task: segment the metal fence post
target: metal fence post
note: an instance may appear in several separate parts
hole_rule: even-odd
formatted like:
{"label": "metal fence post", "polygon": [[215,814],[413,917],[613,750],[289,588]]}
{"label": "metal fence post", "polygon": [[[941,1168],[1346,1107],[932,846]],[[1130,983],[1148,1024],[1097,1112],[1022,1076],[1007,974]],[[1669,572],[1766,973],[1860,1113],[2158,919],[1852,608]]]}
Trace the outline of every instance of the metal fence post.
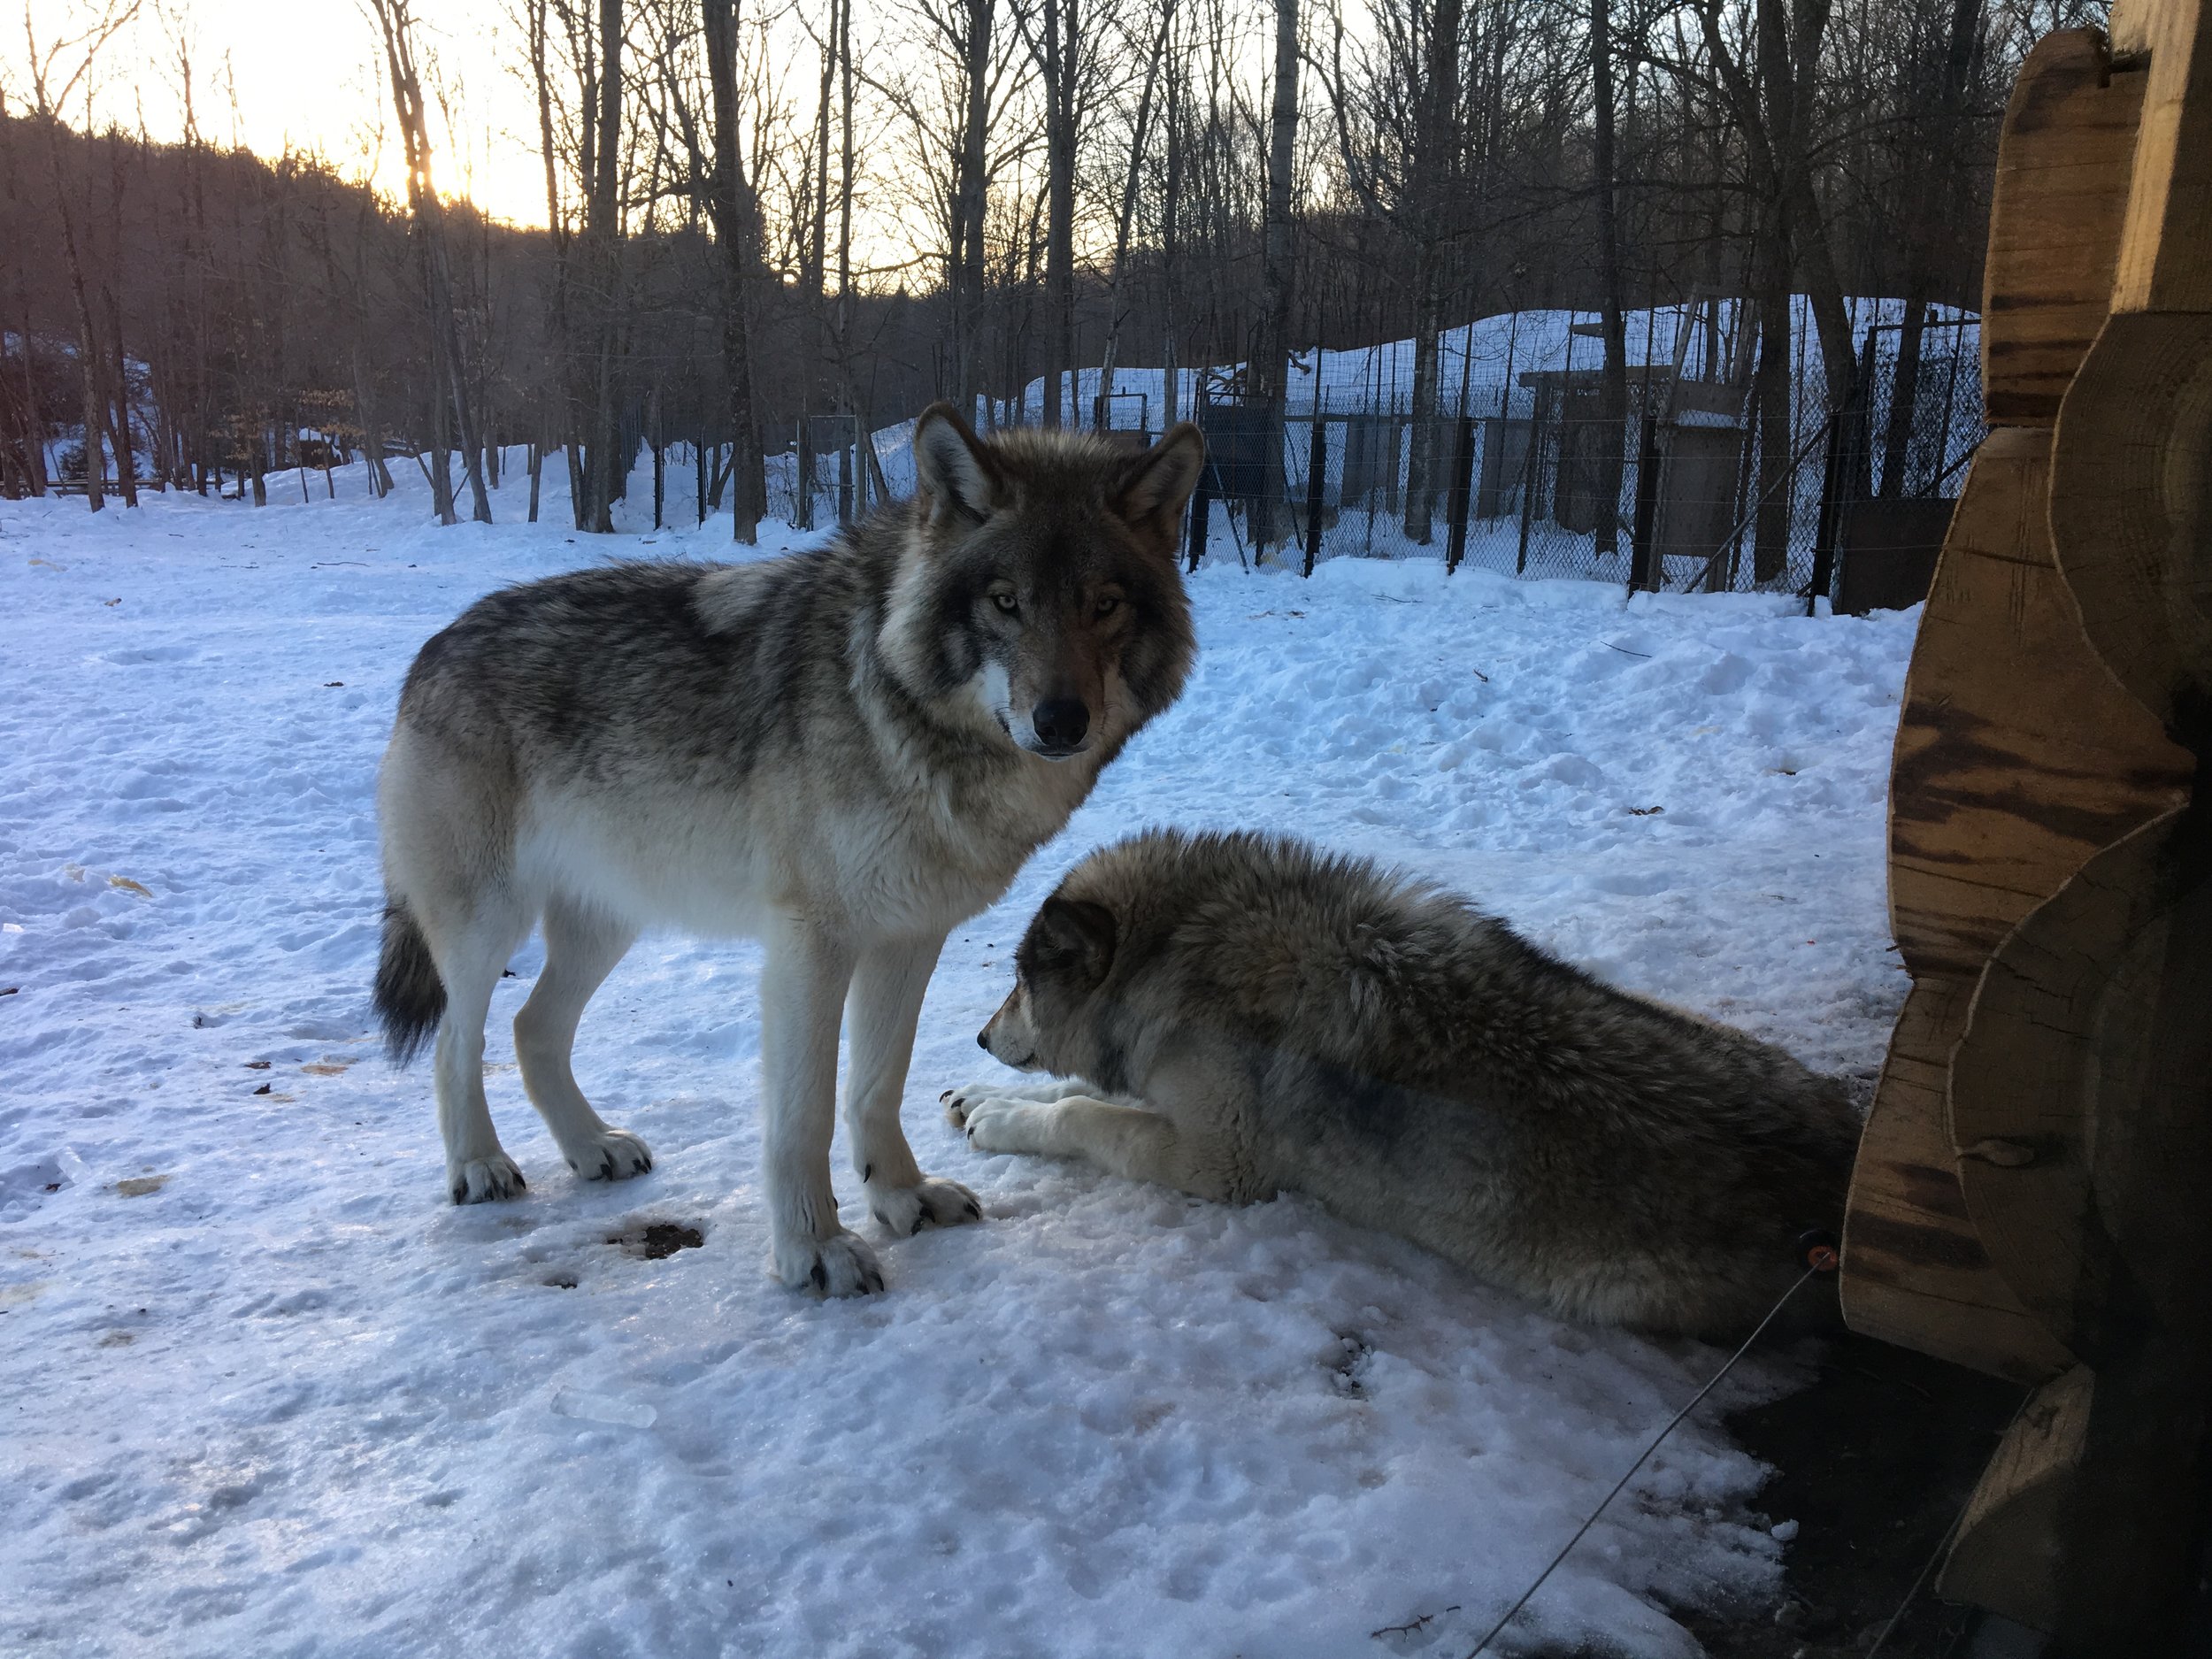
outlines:
{"label": "metal fence post", "polygon": [[1213,468],[1209,465],[1202,468],[1200,478],[1191,500],[1187,534],[1186,567],[1187,572],[1195,572],[1203,555],[1208,542],[1212,492],[1210,482]]}
{"label": "metal fence post", "polygon": [[1543,436],[1548,392],[1540,381],[1534,396],[1524,457],[1516,569],[1517,577],[1525,573],[1535,494],[1539,480],[1538,457]]}
{"label": "metal fence post", "polygon": [[1472,462],[1474,455],[1474,420],[1463,412],[1455,420],[1455,447],[1448,504],[1448,537],[1446,564],[1448,575],[1455,572],[1464,557],[1469,517]]}
{"label": "metal fence post", "polygon": [[1311,577],[1320,546],[1324,496],[1326,484],[1326,449],[1325,420],[1317,396],[1317,406],[1311,426],[1307,486],[1307,503],[1302,575]]}
{"label": "metal fence post", "polygon": [[1808,616],[1814,614],[1818,598],[1832,593],[1842,519],[1847,504],[1855,494],[1868,411],[1870,405],[1869,381],[1872,370],[1873,331],[1869,329],[1865,356],[1848,397],[1830,417],[1821,500],[1816,526],[1813,570],[1804,592]]}
{"label": "metal fence post", "polygon": [[1641,415],[1636,494],[1632,528],[1632,557],[1629,589],[1657,591],[1663,583],[1653,538],[1661,467],[1656,435],[1656,419],[1647,405]]}

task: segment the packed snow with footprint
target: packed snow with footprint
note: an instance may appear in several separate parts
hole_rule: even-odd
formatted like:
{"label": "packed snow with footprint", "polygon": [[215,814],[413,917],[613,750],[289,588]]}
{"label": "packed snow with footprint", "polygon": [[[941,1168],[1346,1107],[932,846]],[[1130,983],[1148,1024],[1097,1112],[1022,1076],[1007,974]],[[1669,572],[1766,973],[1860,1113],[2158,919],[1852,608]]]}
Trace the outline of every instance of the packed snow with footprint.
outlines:
{"label": "packed snow with footprint", "polygon": [[[1601,584],[1521,584],[1430,565],[1334,562],[1309,580],[1209,567],[1192,579],[1202,656],[1183,702],[1137,741],[999,906],[955,933],[928,995],[905,1110],[918,1155],[984,1197],[985,1225],[879,1243],[888,1292],[824,1305],[771,1282],[758,1164],[757,949],[660,937],[636,947],[586,1014],[576,1071],[604,1114],[654,1147],[654,1171],[617,1187],[573,1179],[519,1092],[505,1029],[540,961],[526,946],[492,1010],[492,1109],[532,1185],[518,1202],[450,1206],[425,1068],[396,1073],[378,1055],[367,1010],[379,908],[373,777],[403,675],[419,642],[487,588],[604,558],[722,557],[727,527],[591,539],[554,524],[434,528],[416,490],[375,503],[342,471],[337,501],[253,509],[171,496],[91,517],[78,500],[0,503],[0,1651],[47,1655],[1460,1655],[1519,1592],[1721,1354],[1570,1325],[1296,1198],[1231,1210],[1062,1164],[979,1156],[941,1119],[939,1092],[992,1070],[973,1036],[1010,985],[1011,945],[1056,877],[1090,847],[1153,822],[1283,829],[1433,873],[1612,981],[1729,1020],[1826,1070],[1870,1075],[1905,986],[1885,928],[1880,850],[1884,783],[1912,618],[1809,618],[1766,596],[1638,599]],[[1759,1466],[1728,1441],[1714,1406],[1793,1386],[1803,1373],[1780,1353],[1751,1363],[1654,1458],[1500,1643],[1500,1652],[1693,1653],[1670,1608],[1759,1602],[1780,1571]]]}

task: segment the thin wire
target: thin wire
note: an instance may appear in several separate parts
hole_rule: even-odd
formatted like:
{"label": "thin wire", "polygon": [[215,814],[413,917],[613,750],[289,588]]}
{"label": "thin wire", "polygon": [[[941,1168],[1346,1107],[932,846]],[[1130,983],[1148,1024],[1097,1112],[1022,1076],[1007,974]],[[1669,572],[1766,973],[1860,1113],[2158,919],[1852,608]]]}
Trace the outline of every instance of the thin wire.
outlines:
{"label": "thin wire", "polygon": [[[1945,1530],[1904,1596],[1866,1653],[1865,1659],[1872,1659],[1884,1647],[1917,1597],[1929,1575],[1959,1532],[1979,1485],[1969,1494],[1948,1527]],[[2011,1432],[2033,1394],[2025,1394],[2000,1437],[2001,1442]]]}
{"label": "thin wire", "polygon": [[1651,1440],[1641,1453],[1521,1596],[1465,1658],[1477,1659],[1525,1606],[1673,1429],[1680,1424],[1749,1350],[1798,1290],[1823,1270],[1810,1265],[1778,1301],[1729,1359]]}

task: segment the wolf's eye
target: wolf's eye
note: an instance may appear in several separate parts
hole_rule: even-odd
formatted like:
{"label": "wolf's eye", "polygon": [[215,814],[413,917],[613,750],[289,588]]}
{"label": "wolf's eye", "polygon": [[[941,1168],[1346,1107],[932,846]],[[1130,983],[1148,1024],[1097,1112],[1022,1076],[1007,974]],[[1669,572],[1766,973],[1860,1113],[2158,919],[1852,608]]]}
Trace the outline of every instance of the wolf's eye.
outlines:
{"label": "wolf's eye", "polygon": [[1103,618],[1115,613],[1123,603],[1118,595],[1107,595],[1100,597],[1094,604],[1094,616],[1099,618]]}
{"label": "wolf's eye", "polygon": [[1018,613],[1019,608],[1017,595],[1012,591],[993,591],[990,595],[992,603],[1001,612],[1010,616]]}

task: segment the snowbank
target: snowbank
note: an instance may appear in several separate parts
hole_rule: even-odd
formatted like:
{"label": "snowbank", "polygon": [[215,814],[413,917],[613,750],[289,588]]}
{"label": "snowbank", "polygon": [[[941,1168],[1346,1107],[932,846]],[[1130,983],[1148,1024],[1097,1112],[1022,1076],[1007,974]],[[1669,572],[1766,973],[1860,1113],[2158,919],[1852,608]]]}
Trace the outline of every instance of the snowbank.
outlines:
{"label": "snowbank", "polygon": [[[953,937],[925,1009],[906,1113],[920,1156],[987,1196],[986,1225],[887,1244],[887,1295],[824,1307],[768,1282],[755,1115],[758,954],[751,946],[649,939],[621,965],[585,1019],[577,1069],[604,1110],[656,1147],[655,1172],[616,1188],[572,1180],[519,1094],[504,1030],[540,960],[526,948],[492,1019],[493,1109],[533,1185],[521,1202],[460,1210],[446,1204],[425,1071],[395,1074],[373,1052],[366,1004],[379,906],[372,778],[402,676],[418,644],[486,588],[603,557],[720,556],[727,528],[595,541],[554,523],[432,527],[419,479],[370,503],[352,471],[335,501],[255,509],[170,496],[90,517],[79,501],[0,506],[0,1649],[59,1654],[833,1655],[1458,1653],[1525,1585],[1718,1355],[1569,1326],[1295,1199],[1233,1211],[1058,1164],[976,1156],[938,1117],[937,1092],[978,1071],[972,1033],[1005,991],[1017,933],[1050,883],[1091,845],[1151,822],[1273,826],[1400,860],[1465,887],[1545,943],[1621,982],[1736,1022],[1829,1069],[1871,1069],[1905,983],[1885,949],[1882,794],[1911,618],[1808,619],[1761,597],[1623,602],[1617,588],[1345,559],[1308,581],[1210,568],[1194,579],[1203,651],[1193,685],[996,909]],[[1672,1438],[1535,1602],[1501,1651],[1586,1642],[1638,1655],[1694,1651],[1661,1607],[1767,1591],[1779,1549],[1753,1502],[1763,1471],[1710,1425],[1710,1413]],[[649,1260],[607,1240],[651,1221],[697,1227],[703,1245]],[[1733,1397],[1787,1385],[1789,1363],[1748,1365]],[[1457,1606],[1413,1635],[1372,1644],[1369,1632]]]}

